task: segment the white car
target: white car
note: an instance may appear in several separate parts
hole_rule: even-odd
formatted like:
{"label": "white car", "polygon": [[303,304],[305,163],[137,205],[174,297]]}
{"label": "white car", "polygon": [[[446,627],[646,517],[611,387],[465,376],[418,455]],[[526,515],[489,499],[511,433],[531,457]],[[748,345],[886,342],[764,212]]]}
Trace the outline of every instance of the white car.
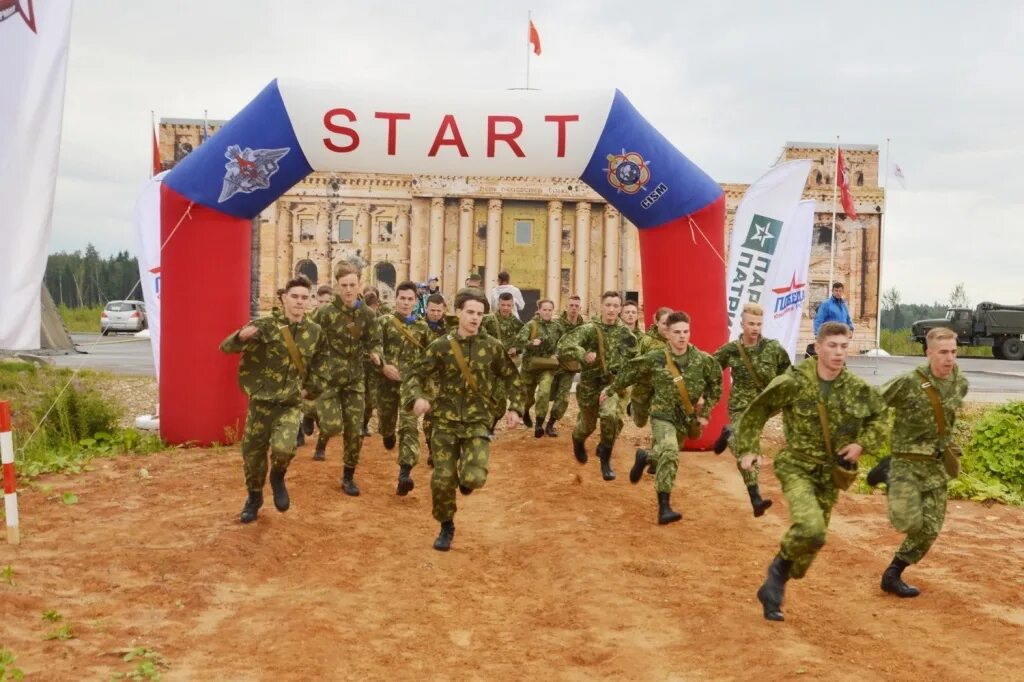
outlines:
{"label": "white car", "polygon": [[101,335],[106,335],[111,332],[138,332],[147,327],[147,320],[144,302],[135,300],[120,300],[108,302],[101,314],[100,323]]}

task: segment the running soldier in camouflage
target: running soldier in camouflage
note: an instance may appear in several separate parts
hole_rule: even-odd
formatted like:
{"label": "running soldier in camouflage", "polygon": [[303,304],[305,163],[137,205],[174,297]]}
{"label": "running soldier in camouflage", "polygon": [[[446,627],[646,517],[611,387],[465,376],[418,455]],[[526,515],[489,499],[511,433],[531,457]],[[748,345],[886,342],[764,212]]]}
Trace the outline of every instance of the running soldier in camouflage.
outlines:
{"label": "running soldier in camouflage", "polygon": [[698,437],[700,429],[708,424],[707,417],[722,396],[722,371],[712,357],[690,344],[690,318],[685,312],[674,312],[664,317],[668,333],[668,347],[654,351],[630,361],[618,375],[613,383],[602,392],[602,400],[629,386],[645,386],[654,394],[650,409],[654,446],[651,453],[638,448],[630,475],[630,481],[637,484],[650,460],[656,463],[655,484],[659,508],[658,523],[663,525],[680,520],[682,516],[671,508],[670,499],[677,473],[679,450],[685,439]]}
{"label": "running soldier in camouflage", "polygon": [[554,373],[559,367],[556,356],[557,344],[561,336],[562,326],[553,318],[554,304],[549,298],[538,302],[538,311],[534,318],[523,327],[518,334],[515,342],[517,351],[522,353],[522,380],[525,392],[524,415],[524,424],[528,419],[531,408],[536,404],[534,434],[536,438],[542,438],[545,432],[544,426],[547,416]]}
{"label": "running soldier in camouflage", "polygon": [[845,367],[850,338],[849,328],[842,323],[830,322],[820,326],[815,346],[817,357],[808,358],[774,379],[748,406],[737,427],[736,442],[742,466],[748,470],[759,461],[759,435],[769,417],[781,410],[786,444],[775,458],[774,471],[782,485],[792,523],[782,540],[780,550],[769,566],[767,579],[757,592],[766,620],[784,621],[781,607],[788,578],[802,578],[825,542],[831,511],[838,497],[837,479],[844,479],[835,468],[854,466],[864,450],[877,451],[888,435],[887,408],[877,392]]}
{"label": "running soldier in camouflage", "polygon": [[[493,398],[497,384],[503,383],[512,405],[506,419],[510,428],[519,424],[523,397],[517,370],[500,342],[492,337],[481,337],[478,332],[484,313],[485,299],[480,293],[465,292],[455,297],[459,329],[431,343],[402,385],[402,405],[418,416],[431,412],[435,418],[431,437],[434,465],[431,483],[434,517],[442,526],[433,547],[440,551],[449,551],[455,529],[453,519],[456,512],[456,487],[466,496],[483,486],[487,479],[490,439],[488,433],[494,409]],[[428,386],[430,381],[438,382],[435,397],[431,398]]]}
{"label": "running soldier in camouflage", "polygon": [[[749,302],[744,305],[741,315],[741,336],[737,339],[726,343],[715,352],[714,356],[722,368],[731,370],[732,384],[728,405],[729,424],[725,425],[713,448],[715,454],[721,454],[727,446],[732,445],[733,425],[738,423],[744,410],[772,379],[787,370],[792,364],[789,355],[776,340],[764,338],[761,334],[763,323],[763,308],[758,304]],[[737,466],[747,488],[754,516],[760,518],[772,504],[771,500],[762,499],[759,488],[759,465],[748,470],[741,467],[737,458]],[[737,452],[733,446],[733,454]]]}
{"label": "running soldier in camouflage", "polygon": [[302,398],[315,396],[323,390],[326,380],[321,327],[305,318],[305,309],[310,296],[311,283],[301,276],[288,282],[280,299],[283,311],[254,321],[227,337],[220,345],[221,352],[242,354],[238,380],[249,401],[242,443],[242,458],[248,497],[240,517],[243,524],[254,521],[263,502],[263,488],[267,475],[268,447],[271,461],[270,479],[275,506],[281,513],[289,508],[291,502],[283,479],[296,448],[295,434],[299,428]]}
{"label": "running soldier in camouflage", "polygon": [[[370,436],[369,423],[374,410],[378,410],[378,422],[380,418],[378,405],[379,401],[379,387],[383,379],[380,367],[374,364],[367,355],[363,362],[364,372],[364,409],[362,423],[362,437]],[[362,295],[363,303],[373,315],[375,319],[392,311],[381,304],[376,287],[366,287]]]}
{"label": "running soldier in camouflage", "polygon": [[[303,400],[303,415],[302,425],[299,438],[297,442],[297,446],[305,445],[305,436],[312,436],[314,429],[318,424],[318,416],[316,412],[316,400]],[[316,292],[316,299],[312,309],[307,315],[312,321],[312,315],[319,306],[330,303],[333,297],[333,291],[330,285],[321,285]],[[317,459],[314,453],[314,460]]]}
{"label": "running soldier in camouflage", "polygon": [[[514,305],[513,295],[509,292],[503,292],[498,296],[497,311],[485,316],[481,328],[481,332],[498,339],[503,345],[511,358],[515,359],[518,351],[515,346],[516,337],[523,324],[513,313]],[[500,392],[496,397],[496,408],[492,428],[506,412],[508,401],[503,392],[503,388],[499,385],[496,389]]]}
{"label": "running soldier in camouflage", "polygon": [[601,314],[598,320],[585,324],[562,338],[559,342],[557,352],[560,358],[581,362],[583,367],[576,394],[579,411],[578,421],[572,435],[574,455],[582,465],[588,458],[585,441],[595,430],[600,418],[600,442],[597,448],[604,480],[609,481],[616,479],[610,463],[615,442],[623,425],[622,413],[624,406],[620,408],[621,392],[609,396],[603,403],[598,402],[601,391],[613,381],[617,372],[637,354],[637,341],[618,317],[621,306],[621,298],[618,292],[606,291],[601,298]]}
{"label": "running soldier in camouflage", "polygon": [[[887,475],[889,516],[894,528],[907,535],[881,578],[881,590],[903,597],[916,597],[920,590],[903,582],[902,574],[907,565],[919,563],[937,539],[943,525],[947,506],[947,486],[951,474],[957,474],[955,463],[959,453],[950,439],[958,411],[968,390],[968,383],[957,367],[957,334],[948,328],[938,327],[930,331],[926,338],[926,364],[893,379],[882,388],[883,399],[896,412],[891,441],[892,460]],[[944,457],[955,458],[946,464]]]}
{"label": "running soldier in camouflage", "polygon": [[396,290],[395,313],[378,316],[377,321],[382,342],[382,376],[379,383],[378,396],[379,428],[386,450],[394,448],[396,440],[396,422],[398,429],[398,458],[399,472],[396,492],[400,496],[405,496],[415,487],[410,471],[419,462],[419,418],[408,410],[400,409],[400,389],[403,381],[433,339],[425,322],[416,318],[413,313],[416,300],[416,284],[410,281],[399,283]]}
{"label": "running soldier in camouflage", "polygon": [[[571,389],[574,378],[581,366],[577,361],[560,358],[560,367],[553,375],[551,393],[551,413],[544,432],[550,437],[557,437],[558,433],[556,424],[565,414],[568,408]],[[581,313],[582,301],[578,295],[571,295],[568,301],[567,310],[562,312],[558,320],[561,327],[561,335],[564,336],[584,324],[585,321]]]}
{"label": "running soldier in camouflage", "polygon": [[317,409],[321,422],[321,434],[317,444],[317,450],[325,449],[328,437],[343,433],[344,458],[341,488],[346,495],[358,496],[360,491],[354,480],[354,473],[358,463],[362,440],[361,423],[365,409],[364,392],[365,369],[363,360],[368,357],[375,366],[380,366],[381,341],[373,314],[358,298],[359,275],[357,269],[350,263],[342,261],[335,268],[335,289],[338,293],[329,305],[321,306],[314,315],[314,320],[322,327],[327,346],[328,386],[317,402]]}
{"label": "running soldier in camouflage", "polygon": [[[430,332],[431,341],[444,337],[450,331],[446,314],[446,303],[444,298],[440,293],[431,294],[426,298],[424,319]],[[433,467],[432,447],[431,442],[433,419],[429,411],[423,418],[423,428],[428,454],[427,465]],[[428,386],[429,394],[433,396],[436,386],[432,380]]]}
{"label": "running soldier in camouflage", "polygon": [[[640,339],[638,355],[643,356],[654,350],[663,349],[667,344],[667,327],[664,321],[668,315],[674,311],[668,307],[661,307],[655,312],[654,323]],[[639,383],[633,387],[631,395],[631,407],[632,418],[636,426],[642,428],[648,424],[650,405],[653,396],[653,388]]]}

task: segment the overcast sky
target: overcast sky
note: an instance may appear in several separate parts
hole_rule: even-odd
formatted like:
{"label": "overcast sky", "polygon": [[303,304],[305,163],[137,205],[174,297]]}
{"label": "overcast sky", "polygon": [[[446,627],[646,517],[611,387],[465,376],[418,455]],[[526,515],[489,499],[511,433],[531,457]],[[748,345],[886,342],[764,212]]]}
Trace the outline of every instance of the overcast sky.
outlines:
{"label": "overcast sky", "polygon": [[78,0],[74,11],[61,158],[51,250],[83,248],[91,240],[103,254],[133,247],[131,217],[135,197],[150,168],[150,109],[158,116],[229,119],[275,76],[296,76],[358,89],[435,87],[445,91],[523,87],[525,80],[527,10],[532,10],[544,53],[531,61],[531,86],[548,90],[618,87],[673,143],[718,181],[751,183],[773,163],[786,140],[877,144],[884,155],[887,137],[908,185],[889,192],[882,287],[898,287],[905,302],[945,301],[956,283],[963,281],[971,301],[1024,302],[1024,240],[1019,234],[1024,180],[1024,44],[1024,2],[862,0],[858,3],[658,0],[643,3],[588,0],[351,2],[335,0]]}

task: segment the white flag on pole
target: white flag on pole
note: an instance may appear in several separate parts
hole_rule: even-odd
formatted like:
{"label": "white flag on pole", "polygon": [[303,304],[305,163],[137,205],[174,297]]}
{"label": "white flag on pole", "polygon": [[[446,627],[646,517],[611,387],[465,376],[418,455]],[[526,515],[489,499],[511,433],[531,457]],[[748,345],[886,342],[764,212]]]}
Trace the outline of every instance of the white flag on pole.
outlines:
{"label": "white flag on pole", "polygon": [[761,303],[765,311],[762,332],[765,337],[776,339],[788,353],[792,361],[796,362],[796,350],[806,298],[813,233],[815,200],[799,201],[793,214],[786,223],[773,261],[766,294],[762,296]]}
{"label": "white flag on pole", "polygon": [[161,180],[168,172],[163,172],[146,182],[135,205],[134,216],[136,251],[139,267],[141,286],[145,303],[156,375],[159,382],[160,370],[160,346],[161,324],[160,296],[161,234],[161,207],[160,194]]}
{"label": "white flag on pole", "polygon": [[890,175],[899,185],[901,189],[906,189],[906,179],[903,171],[900,165],[895,162],[891,162]]}
{"label": "white flag on pole", "polygon": [[39,348],[41,304],[40,289],[45,270],[59,154],[71,17],[71,0],[48,0],[44,2],[19,0],[15,2],[0,2],[0,62],[3,66],[3,76],[0,82],[0,349],[21,350]]}
{"label": "white flag on pole", "polygon": [[760,303],[765,307],[765,323],[773,315],[767,303],[772,293],[770,289],[780,277],[781,267],[791,267],[792,262],[783,245],[792,243],[788,235],[793,229],[790,225],[807,180],[812,163],[808,158],[782,163],[772,168],[748,188],[736,211],[734,218],[727,271],[726,303],[730,326],[730,338],[739,337],[742,307],[747,301]]}

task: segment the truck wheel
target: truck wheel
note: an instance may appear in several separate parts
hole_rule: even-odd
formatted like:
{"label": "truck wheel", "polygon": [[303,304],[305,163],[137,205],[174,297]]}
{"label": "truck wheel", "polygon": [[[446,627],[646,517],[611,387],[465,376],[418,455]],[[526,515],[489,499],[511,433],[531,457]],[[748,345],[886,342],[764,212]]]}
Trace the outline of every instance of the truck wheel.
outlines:
{"label": "truck wheel", "polygon": [[1024,359],[1024,341],[1018,338],[1011,338],[1004,339],[1002,346],[1002,352],[1004,359],[1011,360],[1019,360]]}
{"label": "truck wheel", "polygon": [[1004,359],[1002,348],[1000,345],[992,345],[992,354],[994,358],[999,359]]}

